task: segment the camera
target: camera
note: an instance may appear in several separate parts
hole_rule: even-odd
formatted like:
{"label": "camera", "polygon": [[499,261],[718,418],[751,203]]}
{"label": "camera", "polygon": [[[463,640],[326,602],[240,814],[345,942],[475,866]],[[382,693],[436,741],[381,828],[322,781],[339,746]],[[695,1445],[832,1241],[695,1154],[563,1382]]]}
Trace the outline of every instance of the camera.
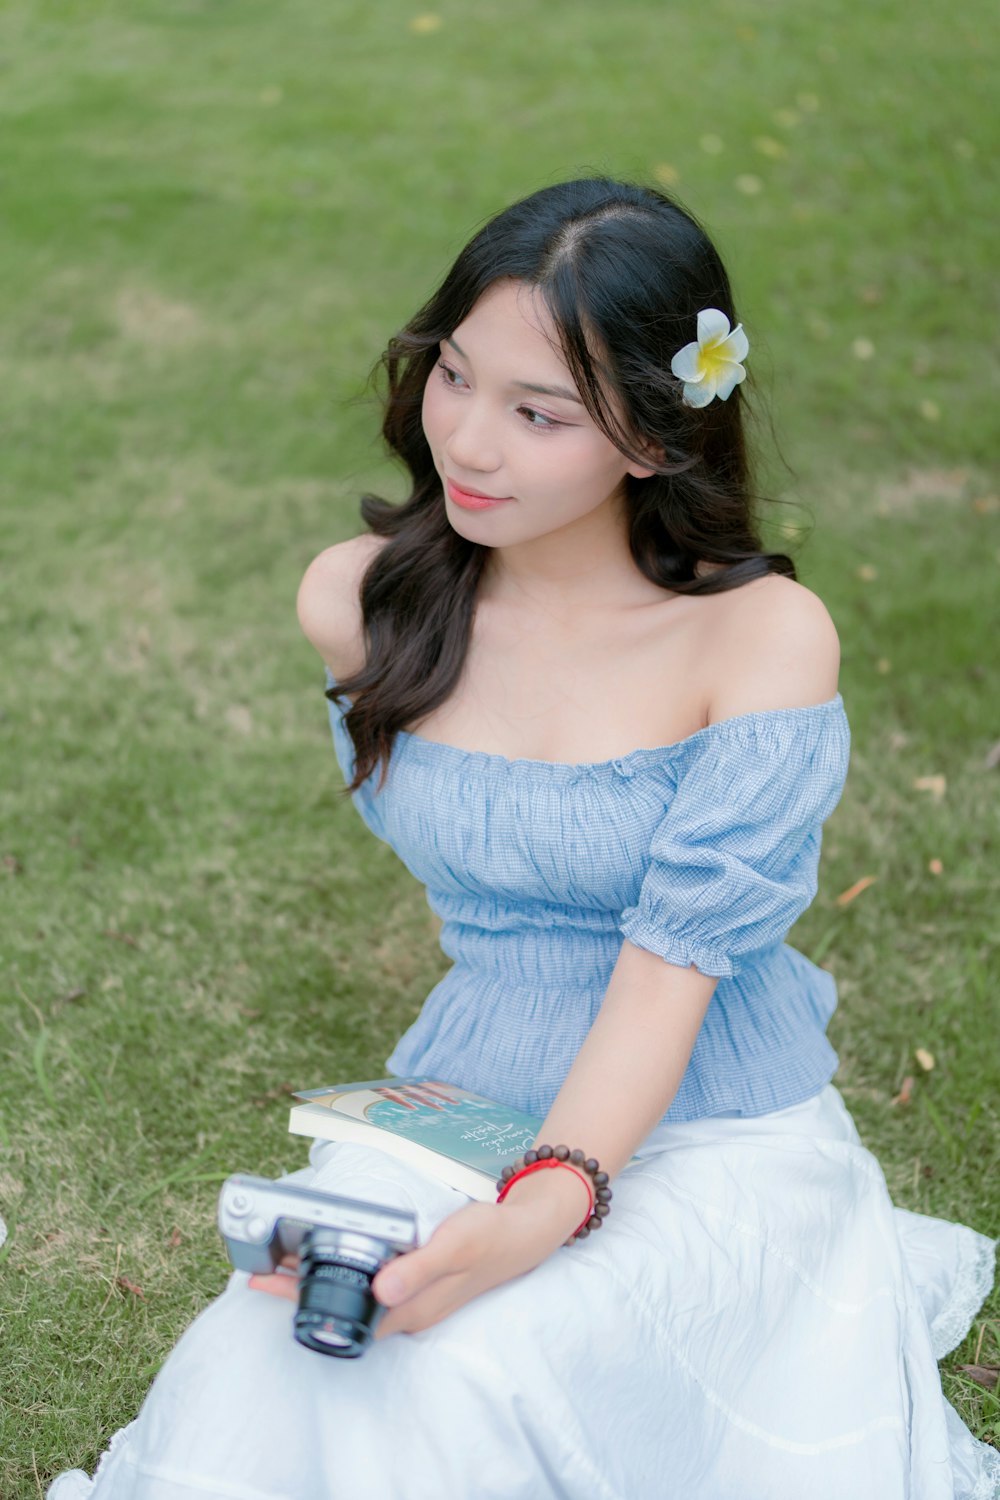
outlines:
{"label": "camera", "polygon": [[346,1359],[363,1355],[385,1310],[372,1293],[371,1282],[384,1263],[417,1246],[417,1216],[403,1208],[387,1207],[279,1181],[240,1174],[229,1177],[221,1189],[217,1218],[231,1262],[238,1269],[264,1275],[274,1271],[284,1255],[299,1256],[299,1297],[293,1325],[294,1337],[308,1349]]}

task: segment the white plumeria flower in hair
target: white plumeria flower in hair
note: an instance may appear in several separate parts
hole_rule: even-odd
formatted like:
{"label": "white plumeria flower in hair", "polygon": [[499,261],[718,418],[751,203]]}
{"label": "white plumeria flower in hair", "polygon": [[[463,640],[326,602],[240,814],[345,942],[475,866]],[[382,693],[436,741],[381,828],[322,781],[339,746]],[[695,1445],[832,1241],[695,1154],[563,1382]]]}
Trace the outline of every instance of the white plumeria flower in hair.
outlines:
{"label": "white plumeria flower in hair", "polygon": [[726,400],[738,384],[745,380],[746,372],[741,362],[748,354],[749,342],[741,324],[732,330],[728,317],[719,309],[709,308],[697,313],[697,340],[681,348],[671,361],[671,372],[683,382],[683,400],[690,406],[700,408],[708,405],[716,395],[722,400]]}

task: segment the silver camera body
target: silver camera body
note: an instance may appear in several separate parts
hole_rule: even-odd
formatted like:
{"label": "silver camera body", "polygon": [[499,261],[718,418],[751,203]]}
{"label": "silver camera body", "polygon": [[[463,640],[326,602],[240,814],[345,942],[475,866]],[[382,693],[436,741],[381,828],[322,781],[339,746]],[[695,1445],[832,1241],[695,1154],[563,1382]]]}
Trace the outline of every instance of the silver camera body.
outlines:
{"label": "silver camera body", "polygon": [[299,1257],[299,1303],[293,1326],[296,1339],[312,1350],[341,1357],[358,1357],[368,1346],[384,1310],[371,1291],[371,1283],[382,1264],[417,1247],[417,1220],[412,1212],[250,1175],[236,1174],[226,1180],[219,1196],[218,1222],[231,1263],[238,1269],[259,1274],[274,1272],[285,1255]]}

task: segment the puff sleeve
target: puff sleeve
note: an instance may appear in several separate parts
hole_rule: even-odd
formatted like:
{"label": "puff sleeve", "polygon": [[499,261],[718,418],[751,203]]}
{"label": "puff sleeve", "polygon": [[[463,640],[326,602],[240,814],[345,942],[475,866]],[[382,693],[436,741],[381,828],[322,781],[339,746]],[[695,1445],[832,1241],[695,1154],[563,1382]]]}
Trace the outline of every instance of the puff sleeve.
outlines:
{"label": "puff sleeve", "polygon": [[669,806],[650,843],[649,862],[635,904],[622,911],[619,929],[628,941],[682,967],[693,965],[708,976],[727,977],[739,973],[746,956],[782,940],[816,894],[822,825],[839,801],[846,777],[850,751],[850,730],[840,693],[820,705],[745,714],[713,724],[691,738]]}

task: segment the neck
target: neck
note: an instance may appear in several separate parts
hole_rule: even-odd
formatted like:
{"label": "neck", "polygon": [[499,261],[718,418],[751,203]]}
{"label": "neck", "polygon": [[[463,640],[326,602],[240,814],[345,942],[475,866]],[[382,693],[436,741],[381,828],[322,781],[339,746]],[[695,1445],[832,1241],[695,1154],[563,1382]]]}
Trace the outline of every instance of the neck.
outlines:
{"label": "neck", "polygon": [[479,591],[480,599],[496,602],[530,602],[545,609],[570,617],[577,613],[634,602],[638,586],[647,584],[637,569],[628,546],[625,509],[618,497],[614,498],[568,526],[524,542],[491,550]]}

